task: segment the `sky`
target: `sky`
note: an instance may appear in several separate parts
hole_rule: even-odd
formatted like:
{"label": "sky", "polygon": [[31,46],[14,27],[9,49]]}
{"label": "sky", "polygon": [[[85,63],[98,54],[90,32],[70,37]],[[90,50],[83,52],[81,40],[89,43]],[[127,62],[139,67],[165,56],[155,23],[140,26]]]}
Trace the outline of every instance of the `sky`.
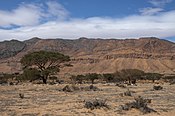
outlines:
{"label": "sky", "polygon": [[0,41],[15,39],[23,41],[29,39],[33,37],[48,38],[77,39],[81,37],[112,39],[110,38],[122,39],[129,38],[152,37],[157,37],[162,39],[166,39],[171,41],[175,41],[175,0],[0,0]]}

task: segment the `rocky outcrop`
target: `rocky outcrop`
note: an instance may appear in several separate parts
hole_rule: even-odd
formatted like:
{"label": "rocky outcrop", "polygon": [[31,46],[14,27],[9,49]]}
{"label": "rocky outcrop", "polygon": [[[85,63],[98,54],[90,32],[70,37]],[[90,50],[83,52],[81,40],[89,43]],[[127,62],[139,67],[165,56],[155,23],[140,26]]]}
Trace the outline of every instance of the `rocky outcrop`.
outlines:
{"label": "rocky outcrop", "polygon": [[8,41],[0,42],[0,59],[12,57],[19,53],[20,52],[25,48],[26,44],[23,42],[22,42],[15,40],[10,40],[12,41]]}
{"label": "rocky outcrop", "polygon": [[148,54],[144,53],[142,54],[136,53],[129,53],[125,54],[116,54],[106,55],[105,58],[106,59],[108,60],[120,58],[130,58],[145,59],[163,59],[174,60],[175,58],[175,54],[171,54],[167,55],[160,54],[154,55],[156,54],[152,54],[146,53]]}

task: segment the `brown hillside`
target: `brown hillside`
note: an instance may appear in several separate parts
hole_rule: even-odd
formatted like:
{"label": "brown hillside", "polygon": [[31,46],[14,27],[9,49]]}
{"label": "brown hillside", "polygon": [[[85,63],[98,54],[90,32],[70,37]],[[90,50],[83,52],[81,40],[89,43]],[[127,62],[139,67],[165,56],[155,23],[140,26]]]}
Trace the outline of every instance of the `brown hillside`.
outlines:
{"label": "brown hillside", "polygon": [[116,39],[95,39],[81,38],[76,40],[54,39],[45,39],[33,38],[29,40],[22,42],[14,40],[10,41],[0,42],[0,72],[9,72],[7,73],[13,72],[20,71],[20,65],[19,61],[22,56],[30,52],[42,50],[61,52],[70,56],[71,56],[73,67],[69,67],[62,69],[60,73],[66,74],[93,73],[91,72],[101,73],[114,72],[121,69],[126,68],[133,68],[140,69],[146,71],[152,72],[169,73],[174,73],[175,69],[175,43],[170,42],[165,40],[157,39],[159,38],[149,37],[151,38],[129,39],[122,40]]}

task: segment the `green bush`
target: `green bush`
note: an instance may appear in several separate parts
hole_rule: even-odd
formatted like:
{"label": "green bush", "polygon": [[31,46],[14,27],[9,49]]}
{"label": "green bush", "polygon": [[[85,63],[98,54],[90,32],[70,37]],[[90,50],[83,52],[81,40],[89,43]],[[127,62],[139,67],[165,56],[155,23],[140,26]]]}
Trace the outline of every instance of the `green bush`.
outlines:
{"label": "green bush", "polygon": [[18,76],[17,75],[17,80],[24,81],[28,81],[26,80],[33,81],[39,79],[40,79],[40,73],[37,69],[33,68],[29,68],[31,69],[25,69],[23,73],[24,74],[22,74]]}
{"label": "green bush", "polygon": [[155,80],[159,80],[162,76],[161,74],[157,73],[145,73],[145,77],[144,75],[145,80],[152,80],[153,83]]}
{"label": "green bush", "polygon": [[5,73],[0,75],[0,80],[5,81],[7,81],[11,79],[12,81],[14,77],[14,75],[12,74],[7,74]]}
{"label": "green bush", "polygon": [[137,82],[135,81],[141,79],[144,74],[144,71],[136,69],[122,69],[121,71],[117,71],[116,74],[117,77],[120,78],[122,79],[120,80],[126,81],[126,79],[129,83],[129,84],[133,83],[134,84]]}
{"label": "green bush", "polygon": [[103,74],[103,80],[107,82],[112,82],[116,81],[115,75],[111,73],[105,73],[107,74]]}
{"label": "green bush", "polygon": [[76,75],[78,76],[72,75],[71,78],[71,80],[75,82],[75,83],[82,84],[85,79],[85,75]]}
{"label": "green bush", "polygon": [[100,78],[102,76],[100,74],[92,73],[86,75],[86,79],[91,81],[91,82],[93,85],[95,80]]}

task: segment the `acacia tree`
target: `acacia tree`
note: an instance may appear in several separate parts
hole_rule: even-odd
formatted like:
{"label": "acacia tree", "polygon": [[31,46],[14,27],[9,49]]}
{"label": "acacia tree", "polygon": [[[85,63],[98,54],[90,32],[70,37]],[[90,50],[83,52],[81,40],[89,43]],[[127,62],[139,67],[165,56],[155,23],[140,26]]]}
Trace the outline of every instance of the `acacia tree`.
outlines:
{"label": "acacia tree", "polygon": [[26,55],[21,59],[21,63],[24,67],[25,68],[34,68],[34,67],[38,69],[40,71],[40,75],[42,79],[45,84],[47,83],[47,80],[49,75],[54,73],[59,72],[61,64],[65,63],[66,62],[70,61],[70,57],[60,53],[56,52],[40,51],[36,52],[30,53]]}
{"label": "acacia tree", "polygon": [[[122,76],[122,78],[126,78],[128,81],[130,85],[132,83],[135,84],[137,79],[138,79],[142,76],[144,75],[144,71],[136,69],[122,69],[120,72],[120,76]],[[131,81],[132,81],[132,82],[131,83]]]}
{"label": "acacia tree", "polygon": [[94,83],[94,82],[97,78],[98,80],[100,75],[95,73],[90,73],[86,75],[87,80],[90,80],[93,85]]}

